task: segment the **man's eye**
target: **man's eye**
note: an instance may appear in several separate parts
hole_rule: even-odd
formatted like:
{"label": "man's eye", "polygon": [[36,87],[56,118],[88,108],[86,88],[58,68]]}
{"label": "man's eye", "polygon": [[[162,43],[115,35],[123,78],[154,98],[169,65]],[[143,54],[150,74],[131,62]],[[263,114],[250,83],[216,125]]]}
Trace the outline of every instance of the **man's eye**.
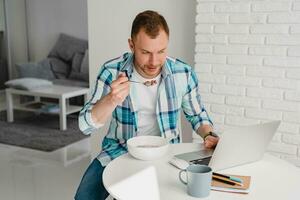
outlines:
{"label": "man's eye", "polygon": [[157,53],[162,54],[164,53],[164,51],[160,51]]}
{"label": "man's eye", "polygon": [[142,54],[148,54],[148,52],[142,51]]}

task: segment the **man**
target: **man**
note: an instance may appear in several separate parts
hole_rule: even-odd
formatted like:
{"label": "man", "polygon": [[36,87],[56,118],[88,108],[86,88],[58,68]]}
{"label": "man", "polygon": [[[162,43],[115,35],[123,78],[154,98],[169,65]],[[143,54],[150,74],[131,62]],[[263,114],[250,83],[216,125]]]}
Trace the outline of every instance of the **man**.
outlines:
{"label": "man", "polygon": [[92,97],[80,112],[79,121],[80,128],[85,134],[89,134],[104,124],[112,114],[109,130],[103,140],[101,153],[91,164],[87,170],[79,186],[75,199],[81,200],[82,199],[96,200],[105,199],[108,194],[104,188],[102,181],[102,174],[105,166],[113,159],[127,152],[126,141],[130,138],[141,135],[155,135],[167,138],[173,137],[171,143],[178,143],[180,139],[178,127],[178,120],[180,116],[180,109],[183,109],[187,119],[191,124],[194,130],[204,139],[204,143],[207,148],[212,148],[218,143],[218,137],[212,133],[212,123],[205,109],[200,101],[199,86],[197,76],[191,67],[179,60],[167,57],[167,50],[169,38],[169,28],[163,16],[153,11],[144,11],[136,16],[132,24],[131,37],[128,41],[132,53],[126,53],[120,57],[107,62],[101,67],[97,80],[96,86]]}

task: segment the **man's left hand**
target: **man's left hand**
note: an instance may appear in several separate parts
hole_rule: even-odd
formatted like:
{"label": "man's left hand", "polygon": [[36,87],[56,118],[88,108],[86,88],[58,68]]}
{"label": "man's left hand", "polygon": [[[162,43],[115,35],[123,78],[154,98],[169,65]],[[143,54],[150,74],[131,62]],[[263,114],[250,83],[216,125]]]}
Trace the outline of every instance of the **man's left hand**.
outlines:
{"label": "man's left hand", "polygon": [[216,137],[209,135],[205,138],[204,144],[205,148],[214,148],[217,144],[219,140],[219,137]]}

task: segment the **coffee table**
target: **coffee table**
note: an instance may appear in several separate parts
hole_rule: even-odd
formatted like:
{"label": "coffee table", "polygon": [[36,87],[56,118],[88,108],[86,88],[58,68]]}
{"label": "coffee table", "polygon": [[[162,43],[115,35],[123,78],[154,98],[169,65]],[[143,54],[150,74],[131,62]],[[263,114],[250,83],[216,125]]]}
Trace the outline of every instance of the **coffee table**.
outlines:
{"label": "coffee table", "polygon": [[[47,105],[47,102],[41,102],[40,99],[42,97],[58,99],[59,108],[56,113],[59,114],[60,120],[60,130],[67,130],[67,123],[66,119],[67,115],[77,112],[81,110],[82,106],[69,105],[69,98],[80,96],[84,95],[84,103],[87,99],[87,95],[89,91],[89,88],[74,87],[58,85],[53,85],[49,87],[38,88],[31,90],[24,90],[9,88],[6,89],[6,98],[7,120],[9,122],[13,122],[14,120],[13,110],[19,110],[37,112],[41,111],[41,108],[37,107],[29,106],[35,103],[40,102]],[[22,96],[22,95],[34,97],[36,99],[32,102],[21,103],[13,100],[15,95]],[[45,112],[44,110],[41,112]]]}

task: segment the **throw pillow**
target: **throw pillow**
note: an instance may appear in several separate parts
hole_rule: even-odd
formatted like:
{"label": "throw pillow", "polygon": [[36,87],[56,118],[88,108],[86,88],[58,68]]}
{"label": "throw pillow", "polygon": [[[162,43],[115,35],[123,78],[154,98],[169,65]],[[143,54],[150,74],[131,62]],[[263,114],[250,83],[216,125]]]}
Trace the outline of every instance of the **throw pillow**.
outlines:
{"label": "throw pillow", "polygon": [[16,79],[10,80],[6,82],[5,83],[6,86],[9,87],[17,89],[26,90],[31,90],[39,88],[48,87],[52,85],[53,85],[51,81],[43,79],[31,78],[19,78],[21,79]]}
{"label": "throw pillow", "polygon": [[17,70],[19,78],[28,77],[38,78],[51,80],[55,78],[55,77],[51,69],[51,66],[49,60],[45,59],[37,63],[28,63],[16,64],[16,65]]}
{"label": "throw pillow", "polygon": [[71,62],[73,57],[76,52],[84,54],[85,50],[88,48],[88,44],[87,40],[80,39],[66,34],[61,33],[56,43],[50,52],[48,56],[49,57],[54,57],[59,58],[65,61],[66,62]]}
{"label": "throw pillow", "polygon": [[71,68],[69,64],[57,58],[46,58],[48,59],[51,66],[51,69],[54,74],[56,78],[61,79],[67,78],[70,73],[70,68]]}

